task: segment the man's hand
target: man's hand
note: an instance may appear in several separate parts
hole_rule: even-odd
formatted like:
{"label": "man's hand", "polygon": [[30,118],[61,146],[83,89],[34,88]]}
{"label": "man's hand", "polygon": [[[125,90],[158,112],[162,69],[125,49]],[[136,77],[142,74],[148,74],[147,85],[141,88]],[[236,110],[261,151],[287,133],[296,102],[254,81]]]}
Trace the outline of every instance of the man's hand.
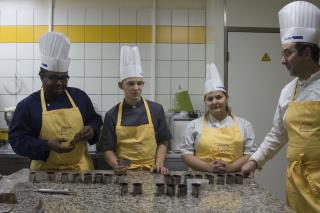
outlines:
{"label": "man's hand", "polygon": [[169,170],[165,167],[162,165],[156,165],[150,169],[150,172],[154,173],[153,172],[160,174],[165,175],[169,174]]}
{"label": "man's hand", "polygon": [[49,149],[58,153],[64,153],[71,152],[75,147],[72,145],[68,144],[67,146],[63,144],[66,143],[67,143],[65,139],[56,139],[54,140],[48,140],[47,142],[49,148],[51,148]]}
{"label": "man's hand", "polygon": [[74,137],[74,139],[69,143],[73,146],[74,146],[80,141],[86,141],[90,140],[94,137],[94,133],[95,133],[93,128],[90,126],[84,126]]}
{"label": "man's hand", "polygon": [[252,172],[252,176],[253,175],[258,165],[257,165],[256,161],[252,160],[249,160],[248,162],[244,164],[241,168],[241,172],[243,176],[248,177]]}
{"label": "man's hand", "polygon": [[128,167],[129,166],[122,165],[118,165],[113,168],[115,173],[118,175],[123,175],[127,173]]}

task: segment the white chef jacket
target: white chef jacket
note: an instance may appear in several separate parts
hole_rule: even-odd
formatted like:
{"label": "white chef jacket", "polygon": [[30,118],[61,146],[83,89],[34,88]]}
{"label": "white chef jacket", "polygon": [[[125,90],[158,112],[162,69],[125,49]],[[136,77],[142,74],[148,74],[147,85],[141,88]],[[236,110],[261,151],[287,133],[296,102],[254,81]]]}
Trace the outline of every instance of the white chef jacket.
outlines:
{"label": "white chef jacket", "polygon": [[[181,146],[181,155],[190,154],[194,154],[194,151],[197,150],[201,133],[203,128],[204,120],[204,116],[194,120],[189,123],[186,129],[185,138]],[[255,135],[253,128],[250,122],[244,119],[239,117],[234,117],[237,123],[242,135],[244,139],[244,155],[249,155],[253,154],[256,150]],[[232,117],[228,115],[224,120],[220,121],[217,120],[213,117],[209,115],[208,128],[217,128],[232,127],[234,121]]]}
{"label": "white chef jacket", "polygon": [[[298,82],[295,99],[296,102],[305,101],[320,101],[320,69],[319,71],[310,76],[310,78],[306,80],[299,80],[296,78],[293,80],[282,89],[276,111],[274,117],[273,121],[273,125],[271,129],[267,134],[264,140],[261,144],[258,149],[249,159],[254,160],[258,163],[259,167],[264,166],[265,162],[272,158],[288,141],[288,136],[285,125],[285,118],[289,102],[290,102],[297,82]],[[319,116],[318,114],[314,116]]]}

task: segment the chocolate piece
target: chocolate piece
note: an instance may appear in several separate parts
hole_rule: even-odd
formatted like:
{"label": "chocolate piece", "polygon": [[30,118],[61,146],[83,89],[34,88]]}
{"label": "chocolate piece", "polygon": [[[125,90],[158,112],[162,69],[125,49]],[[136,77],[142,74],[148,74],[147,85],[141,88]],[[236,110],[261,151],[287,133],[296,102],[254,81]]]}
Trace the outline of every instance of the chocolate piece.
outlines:
{"label": "chocolate piece", "polygon": [[127,194],[128,192],[128,183],[126,182],[121,182],[120,185],[120,194],[121,196]]}
{"label": "chocolate piece", "polygon": [[73,173],[72,176],[72,182],[75,183],[80,183],[82,179],[81,176],[81,174],[79,173]]}
{"label": "chocolate piece", "polygon": [[55,180],[55,172],[52,171],[48,171],[47,174],[47,178],[49,182],[54,182]]}
{"label": "chocolate piece", "polygon": [[167,192],[166,190],[166,192],[167,196],[171,197],[175,196],[175,185],[173,184],[167,184],[166,187]]}
{"label": "chocolate piece", "polygon": [[184,183],[187,184],[187,179],[192,179],[194,176],[191,174],[188,174],[184,175]]}
{"label": "chocolate piece", "polygon": [[217,184],[220,185],[224,185],[225,183],[225,176],[222,174],[218,174],[217,179]]}
{"label": "chocolate piece", "polygon": [[226,184],[234,184],[235,182],[235,176],[232,174],[227,174],[226,177]]}
{"label": "chocolate piece", "polygon": [[68,183],[69,181],[69,174],[65,172],[64,172],[62,173],[61,174],[61,183]]}
{"label": "chocolate piece", "polygon": [[165,184],[163,183],[156,183],[156,196],[160,196],[164,194],[165,192]]}
{"label": "chocolate piece", "polygon": [[192,183],[192,193],[191,193],[193,196],[198,198],[200,194],[200,188],[201,184],[199,183]]}
{"label": "chocolate piece", "polygon": [[103,181],[103,177],[102,173],[96,173],[94,176],[94,183],[102,183]]}
{"label": "chocolate piece", "polygon": [[182,197],[187,195],[187,185],[185,184],[179,184],[178,187],[178,197]]}
{"label": "chocolate piece", "polygon": [[83,179],[83,183],[85,184],[92,183],[92,174],[90,173],[84,173]]}
{"label": "chocolate piece", "polygon": [[173,177],[169,174],[164,176],[165,184],[169,185],[167,184],[173,184]]}
{"label": "chocolate piece", "polygon": [[214,175],[208,174],[205,175],[206,179],[210,180],[209,181],[209,184],[214,184]]}
{"label": "chocolate piece", "polygon": [[110,174],[103,174],[103,182],[104,184],[108,184],[112,183],[112,175]]}
{"label": "chocolate piece", "polygon": [[133,190],[132,194],[135,196],[136,195],[141,195],[142,193],[142,183],[133,183]]}
{"label": "chocolate piece", "polygon": [[195,177],[197,179],[203,179],[203,176],[200,174],[196,174]]}
{"label": "chocolate piece", "polygon": [[243,178],[242,174],[237,173],[236,175],[235,173],[235,183],[238,184],[243,184]]}
{"label": "chocolate piece", "polygon": [[179,175],[174,175],[173,174],[172,179],[173,184],[177,185],[181,184],[181,176]]}
{"label": "chocolate piece", "polygon": [[16,204],[18,203],[16,195],[13,193],[0,193],[0,203],[12,204]]}

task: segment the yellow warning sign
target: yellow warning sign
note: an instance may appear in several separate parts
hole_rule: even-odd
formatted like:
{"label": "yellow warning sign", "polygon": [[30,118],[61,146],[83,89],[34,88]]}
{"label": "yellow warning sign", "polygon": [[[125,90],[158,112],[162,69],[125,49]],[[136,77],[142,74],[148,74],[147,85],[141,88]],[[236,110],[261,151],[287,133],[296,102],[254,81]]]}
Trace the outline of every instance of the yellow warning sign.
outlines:
{"label": "yellow warning sign", "polygon": [[261,61],[266,62],[267,61],[271,61],[271,59],[269,55],[267,54],[269,53],[266,53],[262,56]]}

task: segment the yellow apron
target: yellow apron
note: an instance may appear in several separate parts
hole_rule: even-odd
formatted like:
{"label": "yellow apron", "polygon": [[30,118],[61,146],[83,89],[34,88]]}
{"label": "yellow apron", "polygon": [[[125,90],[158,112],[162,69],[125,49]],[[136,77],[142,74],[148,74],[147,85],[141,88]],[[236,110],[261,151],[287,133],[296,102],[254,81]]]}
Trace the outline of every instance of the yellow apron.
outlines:
{"label": "yellow apron", "polygon": [[288,164],[286,182],[286,192],[287,204],[297,212],[306,212],[310,213],[315,212],[320,212],[320,101],[312,101],[294,102],[295,98],[296,88],[295,89],[291,101],[288,106],[285,121],[288,134],[288,145],[287,156]]}
{"label": "yellow apron", "polygon": [[147,116],[148,123],[137,126],[121,126],[123,107],[123,102],[120,103],[119,106],[117,118],[116,133],[117,139],[116,156],[120,159],[126,159],[131,160],[131,163],[129,169],[148,169],[152,168],[155,164],[155,160],[156,150],[157,146],[155,137],[154,128],[152,121],[150,111],[147,102],[143,99]]}
{"label": "yellow apron", "polygon": [[234,162],[234,161],[243,156],[244,144],[244,140],[242,136],[241,132],[234,118],[233,119],[233,123],[232,127],[218,128],[208,128],[207,121],[204,121],[204,124],[199,141],[198,148],[195,153],[198,158],[204,161],[209,162],[220,159],[228,163]]}
{"label": "yellow apron", "polygon": [[[47,111],[44,95],[43,89],[41,89],[40,94],[41,98],[42,112],[42,125],[40,134],[39,138],[46,140],[50,140],[54,139],[63,138],[69,142],[73,139],[75,134],[79,132],[84,126],[82,116],[78,108],[75,104],[73,100],[67,91],[66,92],[68,98],[73,108],[67,108]],[[76,171],[93,170],[93,164],[91,159],[88,153],[86,141],[81,141],[76,145],[75,149],[68,153],[58,153],[51,150],[49,156],[46,161],[36,160],[31,161],[31,169],[40,170],[72,170]],[[67,145],[67,141],[65,144]]]}

